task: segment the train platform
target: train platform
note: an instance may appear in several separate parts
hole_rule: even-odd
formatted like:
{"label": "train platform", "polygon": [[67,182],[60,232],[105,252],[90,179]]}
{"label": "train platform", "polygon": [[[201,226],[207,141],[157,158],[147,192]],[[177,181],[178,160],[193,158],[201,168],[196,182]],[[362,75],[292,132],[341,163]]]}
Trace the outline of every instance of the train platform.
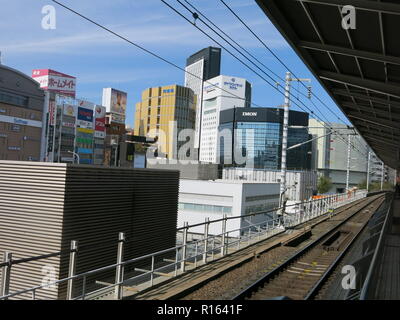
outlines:
{"label": "train platform", "polygon": [[400,299],[400,224],[400,198],[394,199],[392,215],[388,228],[384,237],[382,248],[382,254],[379,266],[376,273],[377,275],[374,293],[374,295],[370,298],[382,300],[396,300]]}

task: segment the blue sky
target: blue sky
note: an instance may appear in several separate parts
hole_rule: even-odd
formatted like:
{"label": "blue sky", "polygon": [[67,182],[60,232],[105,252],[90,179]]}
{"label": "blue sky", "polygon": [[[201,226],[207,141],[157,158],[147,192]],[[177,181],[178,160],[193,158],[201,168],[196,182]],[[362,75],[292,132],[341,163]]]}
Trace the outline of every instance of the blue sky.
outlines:
{"label": "blue sky", "polygon": [[[17,69],[30,75],[32,70],[38,68],[50,68],[77,77],[77,97],[101,104],[102,87],[111,87],[128,92],[127,124],[133,125],[135,103],[140,101],[141,92],[148,87],[172,84],[183,84],[184,78],[183,72],[160,61],[53,3],[49,0],[0,0],[0,47],[3,64]],[[158,0],[59,0],[65,4],[133,41],[157,53],[176,64],[184,68],[187,56],[205,47],[216,44],[209,39]],[[298,76],[304,78],[312,78],[313,91],[332,109],[343,119],[346,119],[315,79],[253,0],[227,0],[227,2]],[[193,5],[276,73],[283,77],[286,71],[218,0],[189,0]],[[263,106],[271,107],[283,104],[283,96],[223,50],[221,74],[246,78],[253,86],[253,103]],[[42,8],[46,5],[53,5],[56,9],[56,30],[45,30],[41,28]],[[318,101],[314,100],[318,108],[329,120],[337,122],[337,118],[328,111]],[[174,0],[167,1],[187,15],[187,11]],[[305,103],[317,112],[306,98]]]}

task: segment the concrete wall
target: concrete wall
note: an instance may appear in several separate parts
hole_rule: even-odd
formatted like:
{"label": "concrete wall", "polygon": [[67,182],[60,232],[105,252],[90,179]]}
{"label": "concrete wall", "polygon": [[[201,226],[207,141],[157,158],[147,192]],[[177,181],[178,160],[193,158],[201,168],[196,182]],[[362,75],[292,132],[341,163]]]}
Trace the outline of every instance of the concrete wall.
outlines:
{"label": "concrete wall", "polygon": [[[206,180],[214,180],[218,179],[218,164],[192,164],[184,161],[180,161],[177,163],[178,161],[171,160],[167,160],[147,159],[147,168],[161,169],[172,170],[176,170],[180,171],[180,178],[183,179]],[[152,163],[157,162],[159,163]]]}

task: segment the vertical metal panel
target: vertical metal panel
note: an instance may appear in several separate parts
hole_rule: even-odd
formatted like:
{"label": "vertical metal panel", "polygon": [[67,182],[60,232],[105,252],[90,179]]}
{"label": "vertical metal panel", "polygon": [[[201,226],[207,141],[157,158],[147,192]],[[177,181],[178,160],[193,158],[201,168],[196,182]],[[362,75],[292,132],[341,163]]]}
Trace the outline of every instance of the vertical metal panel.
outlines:
{"label": "vertical metal panel", "polygon": [[[76,272],[79,273],[115,263],[118,236],[118,232],[125,232],[127,239],[124,256],[125,260],[175,246],[176,237],[179,172],[167,170],[108,168],[94,166],[39,163],[12,162],[0,161],[0,200],[2,204],[0,210],[0,251],[9,250],[21,257],[25,257],[62,250],[69,250],[70,240],[79,240],[80,246],[77,256]],[[40,267],[44,262],[32,262],[35,272],[27,272],[25,264],[17,267],[21,269],[21,275],[12,276],[12,291],[40,284],[43,277]],[[66,277],[68,273],[68,252],[59,257],[48,260],[54,264],[57,271],[57,277]],[[66,285],[61,285],[56,292],[41,297],[65,299]],[[104,278],[107,274],[88,278],[87,289],[97,280]],[[74,294],[79,296],[81,288],[81,282],[76,280]],[[110,274],[116,274],[114,269]]]}
{"label": "vertical metal panel", "polygon": [[[13,259],[17,259],[40,255],[59,251],[61,247],[61,234],[62,228],[66,170],[66,166],[57,164],[39,164],[34,162],[0,161],[0,251],[12,251]],[[10,293],[32,286],[40,285],[46,273],[54,271],[57,278],[59,271],[59,256],[45,260],[32,262],[12,266],[10,286]],[[51,299],[57,296],[56,289],[39,290],[35,296],[39,299]],[[30,298],[29,294],[18,298]]]}

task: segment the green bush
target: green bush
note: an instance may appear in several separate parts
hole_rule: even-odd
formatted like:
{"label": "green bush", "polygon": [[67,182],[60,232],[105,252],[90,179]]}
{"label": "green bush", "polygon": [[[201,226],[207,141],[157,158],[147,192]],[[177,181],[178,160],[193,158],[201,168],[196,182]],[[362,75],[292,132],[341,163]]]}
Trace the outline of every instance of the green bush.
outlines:
{"label": "green bush", "polygon": [[330,178],[329,177],[321,176],[320,176],[318,180],[318,186],[317,184],[318,193],[321,194],[327,193],[332,187],[332,182]]}

